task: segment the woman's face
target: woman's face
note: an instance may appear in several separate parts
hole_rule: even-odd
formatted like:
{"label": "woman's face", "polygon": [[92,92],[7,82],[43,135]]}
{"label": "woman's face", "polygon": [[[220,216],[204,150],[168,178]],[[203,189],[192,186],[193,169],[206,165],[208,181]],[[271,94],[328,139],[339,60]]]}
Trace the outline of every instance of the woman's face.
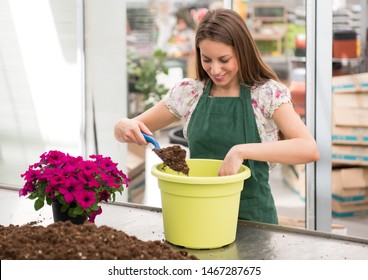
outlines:
{"label": "woman's face", "polygon": [[204,39],[199,43],[199,47],[201,55],[201,61],[203,69],[205,70],[213,82],[218,86],[228,86],[234,83],[238,84],[239,82],[238,73],[239,69],[237,60],[234,52],[234,48],[228,45],[221,42],[215,41],[208,39]]}

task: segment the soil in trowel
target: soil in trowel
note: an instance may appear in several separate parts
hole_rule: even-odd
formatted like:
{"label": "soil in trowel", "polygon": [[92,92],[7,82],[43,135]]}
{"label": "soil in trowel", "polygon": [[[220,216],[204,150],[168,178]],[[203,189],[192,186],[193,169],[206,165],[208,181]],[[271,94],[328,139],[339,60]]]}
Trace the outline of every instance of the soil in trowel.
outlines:
{"label": "soil in trowel", "polygon": [[161,158],[164,163],[164,169],[166,165],[167,166],[171,168],[173,170],[184,174],[188,176],[189,174],[189,168],[186,162],[186,150],[182,148],[178,145],[173,145],[175,146],[170,146],[165,148],[157,149],[153,149],[154,152]]}

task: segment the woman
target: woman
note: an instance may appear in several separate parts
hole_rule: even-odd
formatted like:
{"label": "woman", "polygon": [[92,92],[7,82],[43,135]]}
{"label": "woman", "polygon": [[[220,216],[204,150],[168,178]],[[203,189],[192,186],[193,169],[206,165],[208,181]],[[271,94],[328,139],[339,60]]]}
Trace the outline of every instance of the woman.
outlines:
{"label": "woman", "polygon": [[[269,171],[275,163],[294,164],[302,164],[319,160],[319,152],[315,141],[293,107],[289,89],[279,82],[275,72],[264,63],[253,39],[243,20],[236,12],[226,9],[217,9],[207,13],[198,26],[195,39],[197,69],[197,79],[185,79],[175,85],[164,98],[154,107],[133,119],[122,119],[115,125],[115,137],[122,142],[132,142],[143,145],[148,145],[139,131],[150,134],[154,131],[162,128],[179,119],[185,119],[183,133],[187,139],[191,158],[200,158],[223,159],[223,163],[219,171],[220,176],[235,174],[243,163],[251,169],[251,177],[247,180],[241,195],[239,218],[261,222],[277,224],[278,220],[274,202],[269,185]],[[280,133],[284,138],[279,138]]]}

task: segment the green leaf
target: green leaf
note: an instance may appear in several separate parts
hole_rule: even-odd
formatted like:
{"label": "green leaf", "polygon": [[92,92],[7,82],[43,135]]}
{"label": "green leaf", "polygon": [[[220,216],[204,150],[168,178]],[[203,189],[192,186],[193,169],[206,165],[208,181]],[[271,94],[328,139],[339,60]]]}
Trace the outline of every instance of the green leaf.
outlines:
{"label": "green leaf", "polygon": [[34,209],[37,211],[43,207],[44,205],[44,200],[42,199],[37,199],[34,204]]}
{"label": "green leaf", "polygon": [[50,205],[52,204],[52,199],[51,198],[47,196],[46,199],[47,204]]}
{"label": "green leaf", "polygon": [[40,197],[38,193],[36,192],[31,193],[28,197],[28,198],[32,200]]}
{"label": "green leaf", "polygon": [[77,215],[76,213],[75,215],[74,208],[70,208],[68,211],[68,216],[72,217],[76,217]]}
{"label": "green leaf", "polygon": [[100,207],[96,204],[98,203],[95,203],[89,208],[93,211],[97,211],[99,208]]}
{"label": "green leaf", "polygon": [[78,205],[77,207],[73,208],[70,209],[69,212],[72,213],[73,217],[80,215],[81,215],[85,212],[84,211],[82,207]]}
{"label": "green leaf", "polygon": [[57,197],[57,198],[60,203],[64,205],[65,204],[67,204],[65,200],[63,195],[60,195],[60,192]]}
{"label": "green leaf", "polygon": [[63,213],[67,211],[68,210],[70,206],[67,204],[63,204],[61,208],[61,212],[63,212]]}

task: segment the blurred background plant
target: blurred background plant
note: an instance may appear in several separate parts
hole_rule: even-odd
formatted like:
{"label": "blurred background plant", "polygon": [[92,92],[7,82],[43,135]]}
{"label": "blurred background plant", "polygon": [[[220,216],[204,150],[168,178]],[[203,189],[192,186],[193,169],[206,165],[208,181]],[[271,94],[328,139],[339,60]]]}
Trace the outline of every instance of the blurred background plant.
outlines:
{"label": "blurred background plant", "polygon": [[160,74],[168,74],[168,69],[165,65],[166,59],[167,61],[167,56],[165,52],[159,49],[155,50],[152,56],[147,57],[143,57],[137,52],[128,49],[127,56],[127,68],[129,84],[129,92],[132,92],[143,95],[143,111],[148,109],[160,101],[163,95],[167,93],[168,89],[162,84],[158,82],[157,77]]}

